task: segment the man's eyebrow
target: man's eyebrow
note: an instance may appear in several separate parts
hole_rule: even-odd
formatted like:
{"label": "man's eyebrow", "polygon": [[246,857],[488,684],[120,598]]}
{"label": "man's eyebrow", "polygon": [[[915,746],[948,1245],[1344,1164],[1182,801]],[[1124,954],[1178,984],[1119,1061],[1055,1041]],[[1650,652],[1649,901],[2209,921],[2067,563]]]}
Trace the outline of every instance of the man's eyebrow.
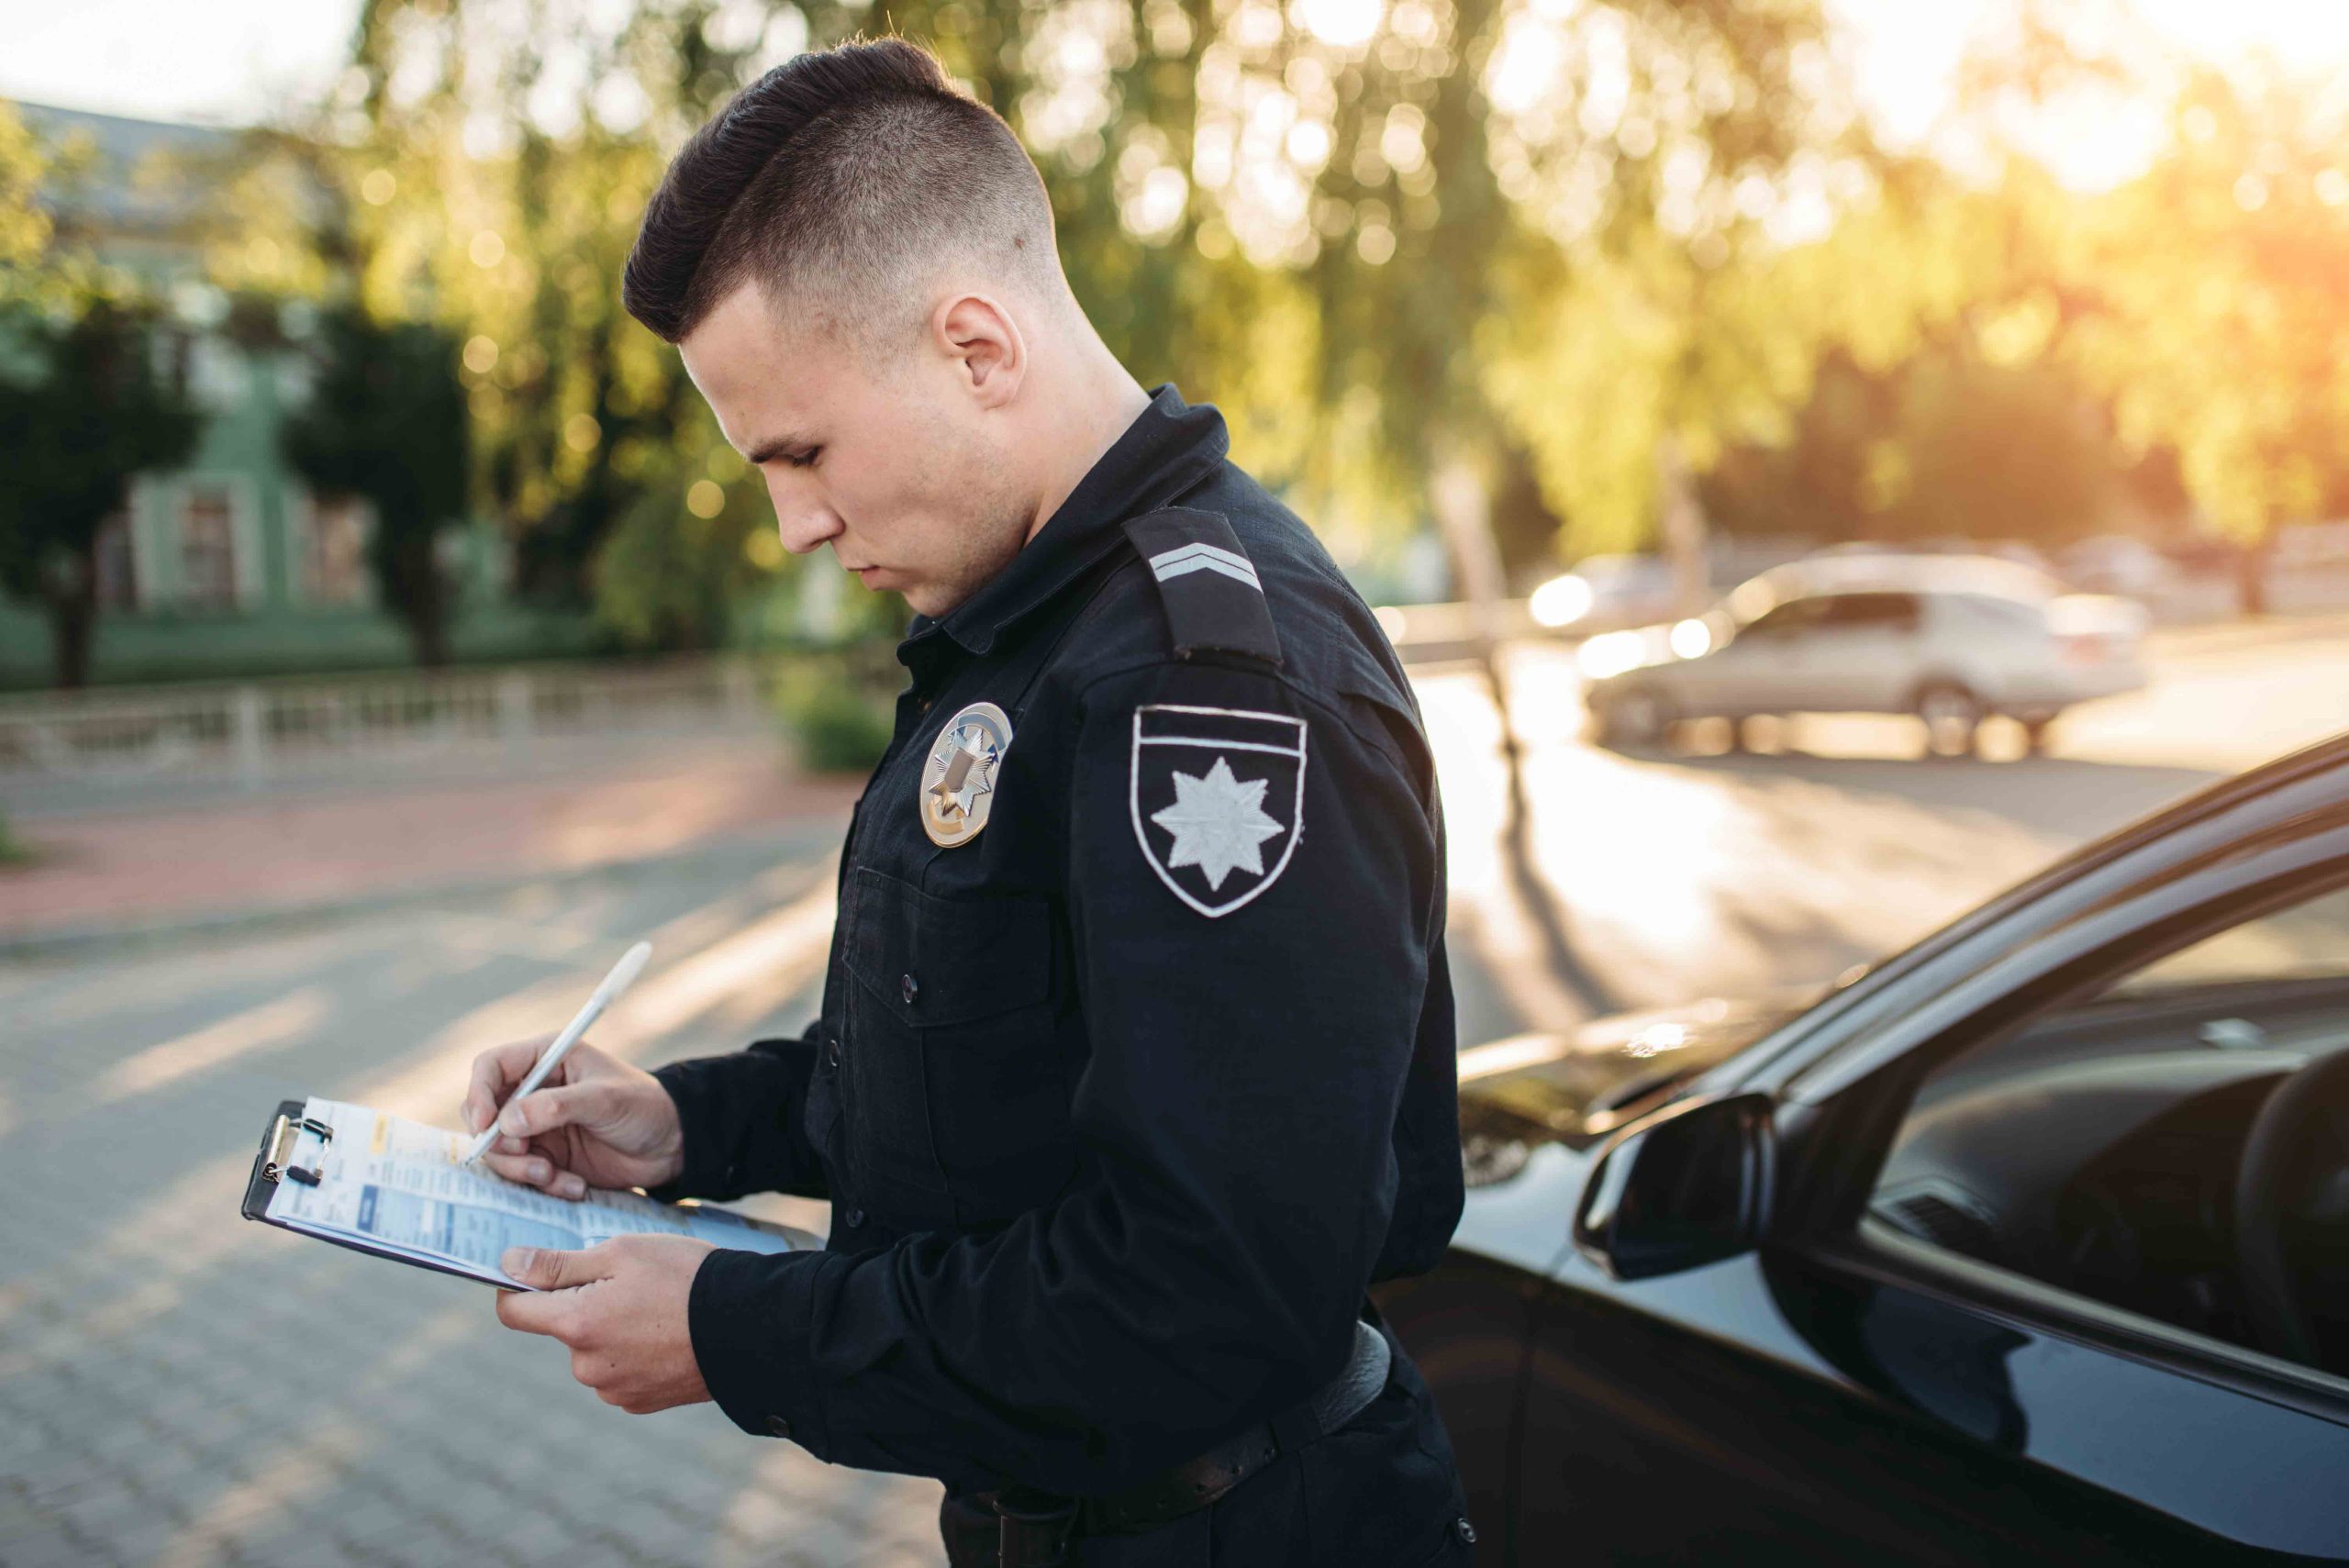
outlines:
{"label": "man's eyebrow", "polygon": [[792,450],[805,449],[814,443],[796,431],[766,439],[746,454],[746,461],[751,467],[759,467],[780,457]]}

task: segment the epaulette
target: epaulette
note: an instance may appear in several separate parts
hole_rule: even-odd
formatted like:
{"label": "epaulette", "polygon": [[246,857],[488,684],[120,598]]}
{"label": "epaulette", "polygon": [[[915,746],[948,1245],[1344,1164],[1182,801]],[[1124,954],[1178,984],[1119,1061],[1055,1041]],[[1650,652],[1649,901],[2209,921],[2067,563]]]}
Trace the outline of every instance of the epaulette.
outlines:
{"label": "epaulette", "polygon": [[1170,506],[1128,521],[1124,528],[1156,579],[1177,657],[1187,658],[1198,651],[1239,654],[1277,665],[1282,662],[1281,647],[1257,573],[1226,518],[1219,514]]}

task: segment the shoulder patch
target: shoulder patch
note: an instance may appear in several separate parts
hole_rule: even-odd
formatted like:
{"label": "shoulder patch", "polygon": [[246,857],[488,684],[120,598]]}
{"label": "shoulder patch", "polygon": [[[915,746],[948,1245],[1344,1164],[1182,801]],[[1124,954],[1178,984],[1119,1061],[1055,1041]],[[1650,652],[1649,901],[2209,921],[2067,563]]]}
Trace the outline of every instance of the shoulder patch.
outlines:
{"label": "shoulder patch", "polygon": [[1277,664],[1282,662],[1281,646],[1255,571],[1226,518],[1219,514],[1171,506],[1130,520],[1124,528],[1155,577],[1178,658],[1201,651],[1234,653]]}
{"label": "shoulder patch", "polygon": [[1134,710],[1130,788],[1131,824],[1144,857],[1163,884],[1186,906],[1210,919],[1227,915],[1263,895],[1287,869],[1302,832],[1308,730],[1307,721],[1282,713],[1151,703]]}

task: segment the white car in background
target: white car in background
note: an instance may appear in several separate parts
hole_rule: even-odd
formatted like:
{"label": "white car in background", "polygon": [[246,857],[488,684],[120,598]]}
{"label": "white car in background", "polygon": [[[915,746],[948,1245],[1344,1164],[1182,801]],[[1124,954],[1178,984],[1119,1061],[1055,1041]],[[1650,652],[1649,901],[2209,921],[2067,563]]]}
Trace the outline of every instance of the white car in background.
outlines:
{"label": "white car in background", "polygon": [[1657,745],[1683,719],[1831,712],[1916,714],[1926,725],[1929,749],[1946,755],[1970,752],[1982,719],[1999,713],[2021,722],[2035,750],[2060,712],[2089,699],[2140,689],[2145,683],[2143,639],[2149,617],[2142,606],[2120,599],[2067,594],[2043,573],[2005,560],[1948,556],[1849,555],[1802,561],[1768,572],[1741,585],[1703,617],[1591,638],[1577,651],[1595,740],[1610,746]]}

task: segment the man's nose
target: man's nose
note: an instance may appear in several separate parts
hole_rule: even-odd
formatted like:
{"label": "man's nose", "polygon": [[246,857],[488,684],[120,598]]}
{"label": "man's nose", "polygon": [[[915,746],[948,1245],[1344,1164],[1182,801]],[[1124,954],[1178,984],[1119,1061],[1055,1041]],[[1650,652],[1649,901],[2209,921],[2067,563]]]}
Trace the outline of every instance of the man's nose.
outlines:
{"label": "man's nose", "polygon": [[781,484],[769,486],[775,508],[781,542],[791,554],[808,554],[842,532],[842,525],[835,514],[818,499],[811,495],[789,494]]}

